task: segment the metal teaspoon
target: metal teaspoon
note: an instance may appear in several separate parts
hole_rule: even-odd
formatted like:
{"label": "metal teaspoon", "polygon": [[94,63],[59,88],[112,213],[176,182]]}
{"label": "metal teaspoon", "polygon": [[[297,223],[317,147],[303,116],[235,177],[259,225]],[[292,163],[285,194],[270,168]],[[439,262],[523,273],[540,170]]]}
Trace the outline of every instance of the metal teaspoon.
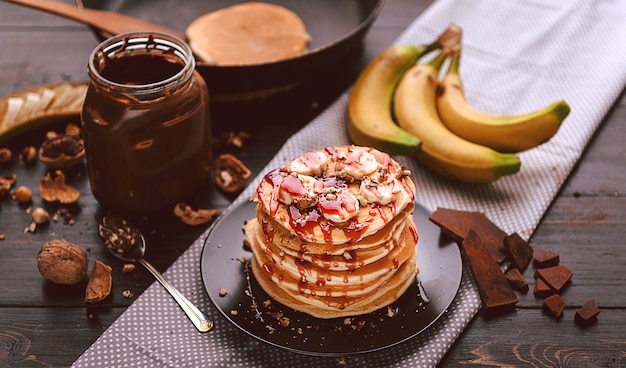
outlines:
{"label": "metal teaspoon", "polygon": [[118,258],[128,262],[136,262],[142,264],[170,294],[180,306],[197,329],[201,332],[206,332],[213,328],[213,322],[174,287],[150,264],[143,258],[145,251],[146,245],[144,237],[138,229],[119,216],[105,216],[99,226],[99,234],[110,252]]}

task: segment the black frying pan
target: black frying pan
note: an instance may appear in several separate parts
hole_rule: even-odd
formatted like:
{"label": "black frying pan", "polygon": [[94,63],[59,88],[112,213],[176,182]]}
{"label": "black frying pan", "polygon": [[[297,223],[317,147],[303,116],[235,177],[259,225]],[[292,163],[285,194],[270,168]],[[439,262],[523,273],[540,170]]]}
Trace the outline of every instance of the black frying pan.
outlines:
{"label": "black frying pan", "polygon": [[[301,56],[281,61],[263,64],[239,66],[217,66],[198,63],[197,68],[206,80],[214,101],[254,100],[285,92],[304,82],[315,74],[335,66],[361,46],[365,35],[382,8],[383,0],[282,0],[269,2],[284,6],[292,10],[302,18],[312,39],[309,52]],[[214,0],[216,1],[196,0],[173,1],[169,0],[76,0],[78,5],[90,8],[113,11],[139,18],[183,32],[189,23],[200,15],[243,1]],[[95,29],[100,39],[109,36]]]}

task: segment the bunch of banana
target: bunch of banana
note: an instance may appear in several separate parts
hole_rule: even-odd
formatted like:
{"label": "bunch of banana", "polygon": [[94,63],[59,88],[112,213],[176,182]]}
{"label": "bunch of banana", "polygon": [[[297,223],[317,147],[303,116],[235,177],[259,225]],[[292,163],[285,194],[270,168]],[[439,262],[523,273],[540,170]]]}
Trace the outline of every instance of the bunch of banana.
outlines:
{"label": "bunch of banana", "polygon": [[[556,132],[571,109],[565,101],[558,101],[543,109],[535,112],[516,116],[492,115],[475,110],[466,101],[459,72],[459,65],[461,45],[461,29],[452,24],[433,44],[426,48],[410,46],[394,46],[384,51],[372,61],[360,75],[351,93],[348,108],[348,133],[354,144],[374,147],[394,155],[398,154],[414,157],[424,166],[444,176],[468,183],[489,183],[503,177],[520,171],[521,163],[516,153],[535,147],[551,138]],[[420,63],[420,58],[436,49],[441,49],[440,54],[427,63]],[[446,59],[450,59],[450,66],[445,76],[439,81],[440,70]]]}
{"label": "bunch of banana", "polygon": [[439,92],[437,96],[437,108],[441,119],[448,129],[464,139],[489,147],[500,152],[516,153],[533,148],[547,141],[554,136],[569,113],[570,107],[565,101],[561,100],[555,102],[540,110],[520,115],[498,115],[488,114],[477,110],[470,106],[465,97],[462,80],[459,75],[460,52],[451,53],[451,61],[448,71],[439,84]]}
{"label": "bunch of banana", "polygon": [[444,176],[468,183],[489,183],[503,176],[513,174],[519,171],[521,163],[517,155],[506,153],[500,153],[485,146],[474,143],[457,136],[446,127],[439,116],[437,109],[437,98],[438,78],[441,67],[447,57],[447,53],[443,52],[428,63],[416,64],[405,73],[397,87],[395,93],[393,106],[398,125],[423,141],[421,150],[417,156],[418,161],[432,170]]}

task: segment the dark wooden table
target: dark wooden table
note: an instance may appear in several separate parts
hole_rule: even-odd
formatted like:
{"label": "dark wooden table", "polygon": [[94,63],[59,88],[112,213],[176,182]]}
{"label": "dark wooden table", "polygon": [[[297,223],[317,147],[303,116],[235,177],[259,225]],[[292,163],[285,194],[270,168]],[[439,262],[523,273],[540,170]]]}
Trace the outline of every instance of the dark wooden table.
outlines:
{"label": "dark wooden table", "polygon": [[[474,365],[491,366],[570,366],[611,367],[626,366],[626,258],[623,253],[626,245],[626,145],[626,100],[622,94],[546,214],[530,242],[537,247],[553,249],[561,254],[561,261],[575,272],[572,282],[562,296],[568,305],[563,319],[556,321],[541,311],[541,301],[530,293],[523,295],[516,311],[496,318],[476,317],[445,356],[442,366]],[[132,275],[121,275],[121,264],[104,252],[96,234],[98,206],[89,191],[83,166],[70,174],[71,182],[83,192],[79,208],[73,212],[74,223],[53,222],[33,233],[24,231],[31,221],[25,207],[5,198],[0,201],[0,232],[5,238],[0,243],[0,366],[39,367],[70,366],[134,301],[121,295],[123,290],[130,290],[136,298],[155,280],[139,267]],[[36,85],[86,79],[86,59],[98,41],[85,26],[54,16],[0,1],[0,97]],[[285,140],[324,108],[346,88],[364,63],[387,46],[429,5],[430,1],[389,0],[367,37],[363,52],[341,78],[328,73],[302,97],[301,104],[266,111],[253,117],[254,124],[244,127],[251,135],[241,150],[227,149],[236,154],[256,175],[277,151]],[[88,249],[90,261],[101,259],[113,266],[114,288],[112,297],[101,304],[87,306],[83,301],[85,282],[73,287],[60,287],[44,280],[37,270],[36,257],[42,242],[60,237]],[[207,228],[182,226],[168,211],[138,220],[150,244],[147,256],[159,270],[164,271]],[[15,159],[11,167],[0,168],[0,174],[17,173],[19,184],[34,188],[46,171],[41,163],[31,167],[21,167]],[[574,323],[574,313],[587,299],[595,299],[601,308],[598,322],[584,329]],[[234,199],[211,187],[188,201],[195,206],[224,208]],[[219,136],[233,129],[233,115],[216,113],[214,121],[215,136]],[[43,131],[36,131],[8,144],[15,149],[41,141]],[[32,206],[40,206],[42,202],[36,191]],[[532,266],[525,275],[532,283]]]}

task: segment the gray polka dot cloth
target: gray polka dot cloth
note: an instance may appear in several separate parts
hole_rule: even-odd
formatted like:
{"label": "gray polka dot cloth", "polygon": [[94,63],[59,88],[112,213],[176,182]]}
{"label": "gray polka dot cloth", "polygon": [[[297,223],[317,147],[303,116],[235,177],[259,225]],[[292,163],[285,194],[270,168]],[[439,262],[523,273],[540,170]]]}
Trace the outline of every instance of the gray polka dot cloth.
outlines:
{"label": "gray polka dot cloth", "polygon": [[[486,186],[452,185],[435,177],[407,158],[397,158],[410,169],[417,188],[416,202],[429,211],[442,207],[482,211],[508,233],[517,232],[527,239],[531,236],[546,209],[570,172],[591,136],[626,84],[626,28],[622,25],[626,16],[626,1],[549,0],[503,1],[499,0],[438,0],[399,37],[396,43],[428,43],[452,22],[464,29],[464,51],[461,71],[469,101],[479,109],[496,113],[512,113],[530,111],[558,99],[565,99],[572,106],[572,112],[556,136],[546,144],[521,154],[522,172]],[[224,319],[211,304],[203,288],[199,266],[204,236],[195,242],[165,273],[166,277],[217,323],[210,333],[198,333],[164,289],[156,283],[149,287],[128,309],[75,363],[75,367],[321,367],[342,366],[435,367],[480,308],[480,300],[472,277],[465,267],[458,296],[440,319],[423,333],[401,344],[375,353],[350,356],[345,359],[313,357],[289,352],[260,342],[244,333]],[[309,150],[348,143],[344,125],[347,99],[346,93],[317,118],[286,142],[283,148],[267,167],[267,171]],[[258,182],[258,177],[236,201],[235,206],[246,200]]]}

